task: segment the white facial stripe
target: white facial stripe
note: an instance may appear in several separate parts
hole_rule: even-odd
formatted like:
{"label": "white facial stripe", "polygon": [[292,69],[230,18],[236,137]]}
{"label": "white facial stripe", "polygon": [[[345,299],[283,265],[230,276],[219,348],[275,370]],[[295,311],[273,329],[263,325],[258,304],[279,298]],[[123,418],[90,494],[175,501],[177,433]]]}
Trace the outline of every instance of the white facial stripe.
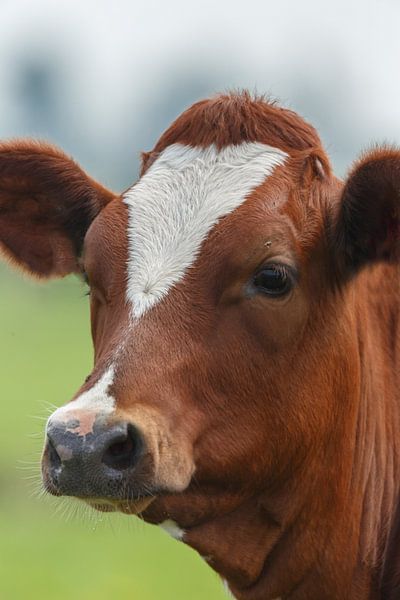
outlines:
{"label": "white facial stripe", "polygon": [[194,148],[180,144],[174,144],[166,148],[145,174],[126,194],[124,199],[129,211],[128,233],[129,245],[127,299],[132,305],[134,316],[139,317],[166,295],[171,287],[179,281],[198,255],[202,243],[211,229],[221,218],[240,206],[254,189],[264,182],[277,166],[284,163],[288,155],[279,149],[255,142],[247,142],[239,145],[226,147],[219,151],[213,145],[206,148]]}
{"label": "white facial stripe", "polygon": [[72,413],[76,410],[88,410],[101,412],[102,414],[112,412],[115,407],[115,400],[112,396],[108,394],[108,388],[112,385],[114,378],[114,366],[112,366],[107,369],[99,380],[88,390],[84,392],[74,400],[56,410],[51,416],[49,420],[50,421],[64,420],[66,413]]}

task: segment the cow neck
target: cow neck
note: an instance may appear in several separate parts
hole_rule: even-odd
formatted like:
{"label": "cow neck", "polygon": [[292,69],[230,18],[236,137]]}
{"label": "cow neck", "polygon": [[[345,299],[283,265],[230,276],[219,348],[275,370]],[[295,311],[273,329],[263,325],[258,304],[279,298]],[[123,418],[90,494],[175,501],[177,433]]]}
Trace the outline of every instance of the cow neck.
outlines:
{"label": "cow neck", "polygon": [[400,549],[399,544],[400,522],[399,484],[400,478],[400,441],[397,433],[400,427],[400,413],[397,400],[399,387],[398,342],[398,301],[394,298],[393,291],[398,291],[398,269],[382,265],[361,276],[356,294],[356,312],[357,316],[361,382],[357,424],[352,485],[355,497],[360,499],[359,563],[368,566],[374,598],[389,600],[400,597]]}
{"label": "cow neck", "polygon": [[398,392],[400,383],[399,358],[399,267],[381,264],[366,270],[359,277],[355,289],[355,311],[357,325],[358,351],[360,359],[360,386],[353,466],[352,486],[354,497],[359,499],[360,515],[358,564],[366,565],[370,581],[371,597],[381,600],[394,600],[400,596],[400,549],[399,545],[400,523],[400,440],[398,434],[400,427],[400,412],[398,404]]}

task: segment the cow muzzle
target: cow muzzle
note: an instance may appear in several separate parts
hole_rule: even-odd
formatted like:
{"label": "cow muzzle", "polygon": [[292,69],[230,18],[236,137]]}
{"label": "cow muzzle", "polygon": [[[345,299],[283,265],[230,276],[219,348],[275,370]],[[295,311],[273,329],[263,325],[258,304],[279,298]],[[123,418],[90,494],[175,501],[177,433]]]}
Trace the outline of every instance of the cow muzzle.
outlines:
{"label": "cow muzzle", "polygon": [[[42,475],[45,488],[50,494],[72,496],[88,500],[97,508],[111,511],[114,504],[127,503],[133,504],[147,495],[143,491],[140,481],[146,461],[146,447],[144,437],[136,426],[126,421],[110,422],[106,415],[85,412],[67,415],[62,419],[58,419],[56,413],[50,418],[47,426],[45,446],[42,461]],[[129,512],[136,512],[131,505]],[[120,505],[113,508],[121,509]]]}

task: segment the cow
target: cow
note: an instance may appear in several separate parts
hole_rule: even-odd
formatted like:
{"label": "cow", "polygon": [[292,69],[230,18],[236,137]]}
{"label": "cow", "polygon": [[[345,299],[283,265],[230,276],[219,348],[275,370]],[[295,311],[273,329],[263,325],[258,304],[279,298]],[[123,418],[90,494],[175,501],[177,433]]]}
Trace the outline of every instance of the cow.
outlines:
{"label": "cow", "polygon": [[30,140],[6,141],[0,145],[0,239],[3,256],[24,272],[42,280],[75,273],[89,284],[95,367],[73,399],[49,416],[42,462],[43,485],[50,494],[78,497],[99,511],[120,511],[163,526],[176,538],[193,547],[226,582],[233,596],[241,600],[400,599],[400,390],[399,317],[400,150],[387,146],[374,146],[355,163],[345,181],[336,178],[316,130],[295,113],[260,96],[235,91],[195,103],[168,128],[150,152],[143,154],[140,179],[122,195],[113,193],[89,177],[74,161],[52,145]]}

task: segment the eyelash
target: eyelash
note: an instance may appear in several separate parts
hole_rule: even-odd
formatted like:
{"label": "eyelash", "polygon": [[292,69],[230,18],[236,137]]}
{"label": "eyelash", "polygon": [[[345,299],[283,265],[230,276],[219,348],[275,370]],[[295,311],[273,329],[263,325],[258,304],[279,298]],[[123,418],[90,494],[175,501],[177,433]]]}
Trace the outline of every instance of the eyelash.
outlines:
{"label": "eyelash", "polygon": [[255,273],[252,281],[253,285],[258,292],[268,296],[278,298],[287,295],[295,285],[295,279],[291,270],[288,266],[278,263],[272,263],[265,265]]}

